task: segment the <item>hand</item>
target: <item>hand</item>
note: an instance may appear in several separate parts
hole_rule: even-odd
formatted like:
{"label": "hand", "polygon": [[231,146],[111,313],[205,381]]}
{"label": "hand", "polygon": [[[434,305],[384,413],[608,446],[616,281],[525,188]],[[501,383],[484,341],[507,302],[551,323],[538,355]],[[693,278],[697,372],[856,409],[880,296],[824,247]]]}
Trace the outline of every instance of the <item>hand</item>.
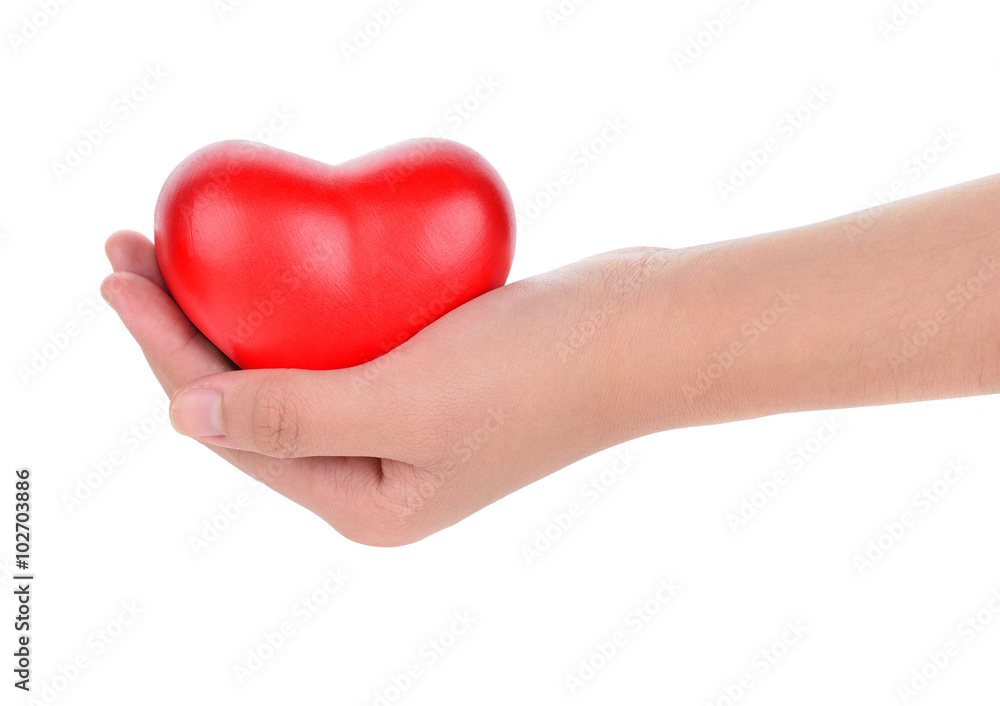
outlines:
{"label": "hand", "polygon": [[115,271],[101,289],[139,343],[171,401],[171,416],[176,429],[203,442],[235,465],[322,517],[345,536],[368,545],[409,544],[448,526],[505,495],[594,452],[655,431],[789,412],[902,402],[1000,392],[1000,363],[996,340],[1000,294],[1000,175],[889,204],[875,215],[866,212],[792,230],[678,250],[642,248],[612,252],[494,290],[450,312],[389,353],[365,365],[334,371],[267,370],[240,371],[193,327],[166,292],[149,240],[126,231],[110,237],[106,249]]}
{"label": "hand", "polygon": [[641,314],[642,291],[670,265],[672,251],[644,248],[613,252],[495,290],[452,311],[382,357],[359,367],[336,371],[239,370],[188,321],[166,290],[151,243],[137,232],[120,231],[107,240],[106,251],[115,273],[106,279],[101,290],[139,344],[153,371],[171,399],[171,420],[177,430],[202,442],[229,462],[323,518],[346,537],[366,545],[391,546],[413,542],[450,525],[507,494],[581,458],[662,426],[637,401],[648,384],[632,344]]}

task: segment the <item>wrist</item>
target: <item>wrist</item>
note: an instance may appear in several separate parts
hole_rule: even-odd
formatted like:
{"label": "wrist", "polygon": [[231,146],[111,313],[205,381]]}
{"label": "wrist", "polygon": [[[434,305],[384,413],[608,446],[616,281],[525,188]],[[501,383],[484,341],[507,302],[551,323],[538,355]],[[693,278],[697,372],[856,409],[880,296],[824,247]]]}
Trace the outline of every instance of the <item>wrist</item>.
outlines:
{"label": "wrist", "polygon": [[803,407],[803,388],[789,377],[799,346],[795,343],[796,319],[803,315],[802,296],[788,268],[768,254],[776,240],[772,235],[667,251],[650,258],[652,264],[632,326],[643,333],[633,349],[634,393],[641,409],[639,434],[676,428],[725,422],[789,411]]}

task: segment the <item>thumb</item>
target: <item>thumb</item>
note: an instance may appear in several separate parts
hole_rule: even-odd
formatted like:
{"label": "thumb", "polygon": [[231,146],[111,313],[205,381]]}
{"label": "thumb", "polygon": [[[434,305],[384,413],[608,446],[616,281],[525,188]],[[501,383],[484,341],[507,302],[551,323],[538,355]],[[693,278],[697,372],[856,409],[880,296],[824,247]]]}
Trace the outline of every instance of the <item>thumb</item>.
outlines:
{"label": "thumb", "polygon": [[385,385],[365,379],[361,368],[331,371],[285,370],[243,370],[210,375],[193,381],[177,390],[170,402],[170,420],[178,432],[212,445],[246,450],[278,458],[329,456],[391,457],[399,452],[393,440],[400,436],[391,429],[390,411],[394,406],[385,391]]}

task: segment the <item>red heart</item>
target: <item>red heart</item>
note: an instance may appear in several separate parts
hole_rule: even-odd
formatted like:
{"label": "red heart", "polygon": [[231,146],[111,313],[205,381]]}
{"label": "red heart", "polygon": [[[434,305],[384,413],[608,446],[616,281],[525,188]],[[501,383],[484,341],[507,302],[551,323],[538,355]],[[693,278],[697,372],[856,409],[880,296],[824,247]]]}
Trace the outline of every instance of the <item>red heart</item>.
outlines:
{"label": "red heart", "polygon": [[209,145],[187,158],[170,174],[160,194],[155,210],[155,250],[168,289],[184,313],[210,340],[241,368],[335,369],[356,365],[383,355],[450,310],[505,283],[513,259],[515,223],[511,198],[499,175],[485,159],[471,149],[447,140],[423,139],[404,142],[335,167],[253,142],[229,141]]}

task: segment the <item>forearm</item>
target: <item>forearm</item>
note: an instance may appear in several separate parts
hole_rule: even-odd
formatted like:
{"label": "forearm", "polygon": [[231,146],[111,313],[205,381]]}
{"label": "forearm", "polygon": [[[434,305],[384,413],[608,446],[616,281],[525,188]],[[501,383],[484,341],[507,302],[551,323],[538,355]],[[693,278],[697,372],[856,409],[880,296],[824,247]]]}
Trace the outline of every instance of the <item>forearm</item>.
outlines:
{"label": "forearm", "polygon": [[662,429],[734,420],[785,412],[894,403],[999,392],[1000,384],[1000,177],[992,177],[888,205],[871,219],[858,214],[783,232],[675,251],[669,265],[659,269],[639,312],[649,333],[648,378],[640,376],[638,388]]}
{"label": "forearm", "polygon": [[190,323],[162,287],[152,242],[126,232],[108,241],[116,271],[102,289],[137,339],[172,400],[172,420],[178,430],[218,448],[234,449],[227,458],[359,541],[381,545],[408,543],[449,525],[521,487],[600,450],[655,431],[802,410],[869,405],[1000,391],[1000,176],[891,205],[870,223],[850,217],[774,234],[678,250],[644,248],[607,253],[494,290],[451,311],[378,360],[346,370],[236,370]]}

